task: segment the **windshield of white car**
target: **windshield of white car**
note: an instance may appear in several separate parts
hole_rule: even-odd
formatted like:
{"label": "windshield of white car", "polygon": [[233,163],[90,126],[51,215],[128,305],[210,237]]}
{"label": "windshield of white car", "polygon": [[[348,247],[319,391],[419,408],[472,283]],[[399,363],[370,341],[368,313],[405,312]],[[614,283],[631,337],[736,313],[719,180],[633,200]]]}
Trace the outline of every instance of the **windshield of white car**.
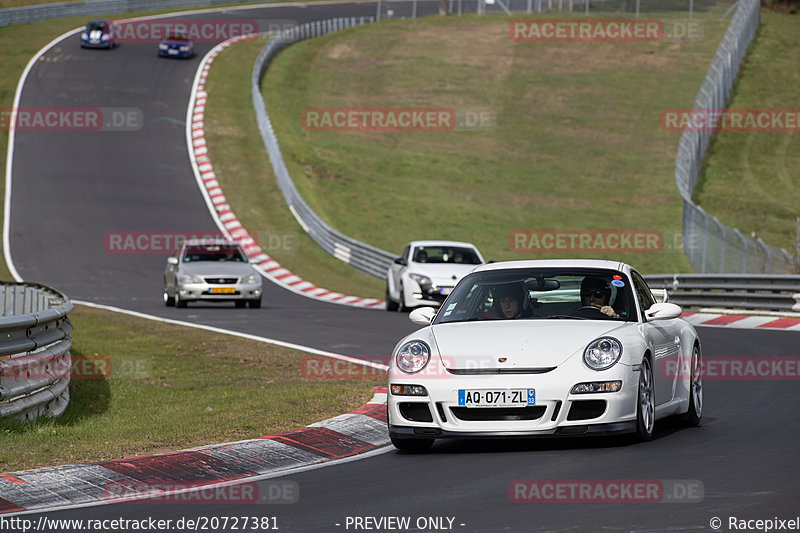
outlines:
{"label": "windshield of white car", "polygon": [[627,276],[621,272],[610,270],[586,269],[549,268],[536,270],[528,269],[493,270],[469,274],[459,283],[435,317],[434,324],[467,321],[532,319],[558,319],[636,321],[636,315],[632,292]]}
{"label": "windshield of white car", "polygon": [[483,263],[474,249],[466,247],[438,246],[419,246],[414,249],[413,262],[422,263],[440,264],[444,263],[453,264],[461,264],[478,265]]}
{"label": "windshield of white car", "polygon": [[185,263],[192,262],[208,261],[215,262],[239,262],[248,263],[248,258],[240,248],[227,246],[209,246],[207,247],[188,247],[184,253],[182,261]]}

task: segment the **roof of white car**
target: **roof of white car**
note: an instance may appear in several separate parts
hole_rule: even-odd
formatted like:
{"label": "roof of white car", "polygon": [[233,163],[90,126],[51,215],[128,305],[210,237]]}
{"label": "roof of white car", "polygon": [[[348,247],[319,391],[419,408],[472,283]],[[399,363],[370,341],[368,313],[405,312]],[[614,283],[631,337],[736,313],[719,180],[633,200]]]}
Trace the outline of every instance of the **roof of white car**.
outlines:
{"label": "roof of white car", "polygon": [[474,244],[467,242],[458,241],[436,240],[423,240],[419,241],[413,241],[408,244],[413,247],[420,246],[426,247],[435,246],[461,246],[468,247],[477,248]]}
{"label": "roof of white car", "polygon": [[632,268],[628,265],[617,261],[582,259],[551,259],[549,260],[523,260],[498,262],[482,265],[476,268],[475,271],[481,271],[498,270],[520,268],[592,268],[611,269],[621,271],[626,271]]}

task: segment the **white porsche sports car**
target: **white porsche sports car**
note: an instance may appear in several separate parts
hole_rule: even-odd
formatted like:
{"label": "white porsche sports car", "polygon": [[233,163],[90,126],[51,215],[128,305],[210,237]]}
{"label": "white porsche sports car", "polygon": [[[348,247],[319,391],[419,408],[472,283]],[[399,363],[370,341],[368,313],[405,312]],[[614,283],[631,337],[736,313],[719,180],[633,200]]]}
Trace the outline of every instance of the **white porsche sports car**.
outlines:
{"label": "white porsche sports car", "polygon": [[603,435],[632,432],[644,441],[652,438],[656,419],[680,414],[690,426],[698,424],[702,413],[701,344],[693,326],[681,318],[681,307],[666,302],[666,291],[652,291],[638,272],[624,263],[593,260],[539,260],[496,263],[481,266],[461,280],[439,310],[421,307],[410,314],[411,321],[427,326],[402,339],[394,348],[389,371],[388,422],[391,441],[399,450],[427,450],[437,438],[479,437]]}

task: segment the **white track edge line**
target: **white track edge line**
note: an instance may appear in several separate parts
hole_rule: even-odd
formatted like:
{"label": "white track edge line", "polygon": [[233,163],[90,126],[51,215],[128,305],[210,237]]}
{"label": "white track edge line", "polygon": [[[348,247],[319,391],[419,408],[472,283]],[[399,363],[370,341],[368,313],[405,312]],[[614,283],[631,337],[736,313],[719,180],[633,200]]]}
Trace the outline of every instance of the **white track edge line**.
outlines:
{"label": "white track edge line", "polygon": [[150,320],[204,330],[211,332],[224,334],[283,347],[330,358],[368,366],[377,370],[388,371],[388,366],[382,364],[322,350],[302,345],[241,332],[234,331],[207,325],[166,318],[107,305],[77,300],[71,300],[76,304]]}

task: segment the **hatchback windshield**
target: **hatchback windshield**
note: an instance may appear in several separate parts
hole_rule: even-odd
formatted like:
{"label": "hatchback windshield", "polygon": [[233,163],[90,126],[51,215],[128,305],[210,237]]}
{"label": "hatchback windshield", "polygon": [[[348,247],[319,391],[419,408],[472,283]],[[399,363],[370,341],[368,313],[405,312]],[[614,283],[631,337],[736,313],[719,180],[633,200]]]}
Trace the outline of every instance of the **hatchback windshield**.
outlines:
{"label": "hatchback windshield", "polygon": [[420,263],[457,263],[473,265],[483,264],[475,251],[471,248],[465,247],[419,246],[414,250],[413,261]]}
{"label": "hatchback windshield", "polygon": [[462,321],[525,319],[586,319],[627,321],[636,319],[631,289],[627,278],[622,272],[596,269],[514,269],[473,273],[466,277],[460,282],[437,315],[434,324]]}

